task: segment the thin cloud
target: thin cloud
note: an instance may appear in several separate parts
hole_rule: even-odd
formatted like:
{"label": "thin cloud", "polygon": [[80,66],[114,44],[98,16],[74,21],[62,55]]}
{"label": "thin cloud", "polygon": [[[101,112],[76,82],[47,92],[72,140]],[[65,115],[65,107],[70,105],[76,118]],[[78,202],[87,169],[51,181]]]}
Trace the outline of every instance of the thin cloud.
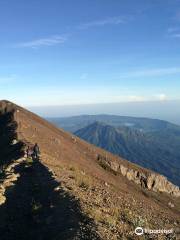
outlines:
{"label": "thin cloud", "polygon": [[119,100],[121,100],[123,102],[140,102],[155,101],[166,101],[168,100],[168,96],[164,93],[159,93],[159,94],[147,96],[139,95],[133,95],[119,96]]}
{"label": "thin cloud", "polygon": [[171,37],[178,38],[180,38],[180,33],[175,33],[177,34],[172,34]]}
{"label": "thin cloud", "polygon": [[172,68],[165,68],[153,69],[149,69],[137,71],[132,72],[122,75],[121,78],[138,77],[145,77],[162,76],[167,75],[180,73],[180,67],[176,67]]}
{"label": "thin cloud", "polygon": [[1,77],[0,78],[0,82],[1,84],[8,83],[12,82],[12,81],[16,80],[16,75],[9,75],[11,76]]}
{"label": "thin cloud", "polygon": [[[56,35],[45,38],[41,38],[30,41],[25,42],[21,42],[13,46],[13,47],[22,48],[38,48],[46,46],[52,46],[60,44],[62,44],[67,41],[69,35],[72,35],[70,34],[65,34],[63,35]],[[122,24],[128,21],[128,20],[132,18],[130,16],[124,17],[119,16],[115,17],[110,17],[105,19],[94,21],[89,22],[81,24],[80,25],[75,27],[75,28],[80,30],[87,29],[91,27],[99,27],[107,25],[115,25]]]}
{"label": "thin cloud", "polygon": [[169,37],[176,38],[180,38],[180,27],[174,27],[170,28],[167,30],[168,34]]}
{"label": "thin cloud", "polygon": [[160,101],[164,101],[168,100],[168,96],[166,94],[162,93],[160,95],[159,93],[156,97],[158,98],[156,99]]}
{"label": "thin cloud", "polygon": [[54,35],[56,36],[52,36],[47,38],[42,38],[31,41],[23,42],[16,45],[15,47],[26,48],[37,48],[45,46],[52,46],[60,44],[63,44],[66,40],[67,42],[67,35]]}
{"label": "thin cloud", "polygon": [[173,33],[179,31],[180,29],[179,27],[172,27],[168,28],[167,32],[169,33]]}
{"label": "thin cloud", "polygon": [[78,29],[87,29],[93,27],[101,27],[107,25],[115,25],[122,24],[126,22],[127,22],[127,17],[118,16],[116,17],[110,17],[105,19],[93,21],[85,23],[82,24],[78,26]]}
{"label": "thin cloud", "polygon": [[142,102],[147,101],[146,97],[142,96],[133,95],[129,96],[128,95],[127,101],[134,102]]}

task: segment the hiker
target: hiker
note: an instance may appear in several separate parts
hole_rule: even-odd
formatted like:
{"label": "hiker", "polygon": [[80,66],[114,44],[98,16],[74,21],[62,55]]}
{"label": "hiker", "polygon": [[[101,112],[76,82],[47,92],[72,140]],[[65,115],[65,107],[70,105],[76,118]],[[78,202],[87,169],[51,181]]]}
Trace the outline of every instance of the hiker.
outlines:
{"label": "hiker", "polygon": [[39,147],[37,143],[36,142],[33,148],[33,155],[35,159],[39,159],[39,156],[40,152]]}
{"label": "hiker", "polygon": [[32,148],[31,149],[29,145],[26,150],[26,152],[27,158],[31,158],[33,153]]}

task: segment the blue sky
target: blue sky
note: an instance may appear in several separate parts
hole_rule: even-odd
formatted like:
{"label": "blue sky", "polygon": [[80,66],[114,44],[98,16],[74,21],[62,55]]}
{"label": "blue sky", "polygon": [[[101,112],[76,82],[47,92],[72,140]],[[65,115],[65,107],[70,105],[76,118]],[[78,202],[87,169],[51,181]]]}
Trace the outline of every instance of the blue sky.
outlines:
{"label": "blue sky", "polygon": [[76,0],[33,0],[29,1],[19,0],[0,0],[0,99],[7,99],[26,106],[80,104],[144,101],[159,101],[180,99],[180,0],[174,0]]}

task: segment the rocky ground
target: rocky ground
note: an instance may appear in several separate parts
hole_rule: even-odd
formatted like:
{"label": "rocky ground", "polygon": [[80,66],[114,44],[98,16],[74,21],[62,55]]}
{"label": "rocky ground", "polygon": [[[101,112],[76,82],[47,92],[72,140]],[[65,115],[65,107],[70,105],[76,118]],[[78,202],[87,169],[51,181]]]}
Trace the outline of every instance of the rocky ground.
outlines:
{"label": "rocky ground", "polygon": [[[2,240],[21,239],[34,239],[86,239],[110,239],[114,240],[123,239],[138,239],[134,232],[135,228],[139,226],[152,229],[172,229],[177,231],[169,235],[145,235],[138,238],[141,239],[178,239],[178,231],[179,221],[166,213],[166,211],[159,212],[157,206],[147,205],[147,201],[140,200],[130,194],[126,193],[119,194],[115,186],[109,184],[98,179],[93,178],[85,172],[73,166],[68,166],[64,165],[60,167],[50,166],[45,166],[40,162],[35,162],[29,159],[22,158],[10,164],[5,171],[5,179],[1,180],[0,191],[0,231]],[[148,197],[148,193],[144,192]],[[161,213],[161,218],[158,217]]]}
{"label": "rocky ground", "polygon": [[[134,232],[135,228],[139,226],[150,229],[173,229],[174,233],[169,235],[146,235],[139,237],[139,239],[178,239],[179,229],[179,224],[178,217],[174,220],[174,216],[168,215],[166,210],[161,209],[155,204],[148,204],[149,193],[144,188],[144,194],[147,198],[146,201],[138,199],[130,193],[126,192],[120,194],[116,187],[103,181],[101,181],[97,178],[93,178],[85,172],[72,166],[64,166],[60,169],[53,166],[49,166],[51,170],[53,167],[54,176],[61,182],[61,186],[67,191],[74,195],[80,202],[81,207],[86,214],[95,221],[97,227],[97,231],[101,239],[110,239],[114,240],[123,239],[138,239],[138,237]],[[160,214],[162,218],[158,218]]]}

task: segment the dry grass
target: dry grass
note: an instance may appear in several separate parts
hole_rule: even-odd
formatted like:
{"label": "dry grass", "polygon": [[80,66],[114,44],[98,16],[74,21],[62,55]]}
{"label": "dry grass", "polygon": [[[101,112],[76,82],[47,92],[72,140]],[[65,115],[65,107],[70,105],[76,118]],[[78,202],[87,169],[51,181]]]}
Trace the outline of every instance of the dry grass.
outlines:
{"label": "dry grass", "polygon": [[87,210],[87,214],[92,218],[98,223],[99,222],[105,224],[105,225],[113,227],[116,226],[117,222],[119,218],[119,215],[113,214],[115,215],[108,214],[103,212],[101,208],[91,208]]}
{"label": "dry grass", "polygon": [[122,215],[121,213],[122,219],[123,221],[130,224],[131,225],[135,228],[138,227],[147,227],[148,225],[147,219],[146,218],[136,214],[135,212],[130,210],[131,209],[124,209]]}
{"label": "dry grass", "polygon": [[75,180],[77,184],[80,188],[82,188],[86,190],[92,187],[93,187],[93,181],[92,177],[91,177],[87,175],[82,171],[78,170],[76,170],[74,174]]}
{"label": "dry grass", "polygon": [[90,208],[87,210],[87,214],[97,222],[101,222],[104,223],[105,219],[104,220],[104,215],[103,215],[101,210],[96,208]]}

